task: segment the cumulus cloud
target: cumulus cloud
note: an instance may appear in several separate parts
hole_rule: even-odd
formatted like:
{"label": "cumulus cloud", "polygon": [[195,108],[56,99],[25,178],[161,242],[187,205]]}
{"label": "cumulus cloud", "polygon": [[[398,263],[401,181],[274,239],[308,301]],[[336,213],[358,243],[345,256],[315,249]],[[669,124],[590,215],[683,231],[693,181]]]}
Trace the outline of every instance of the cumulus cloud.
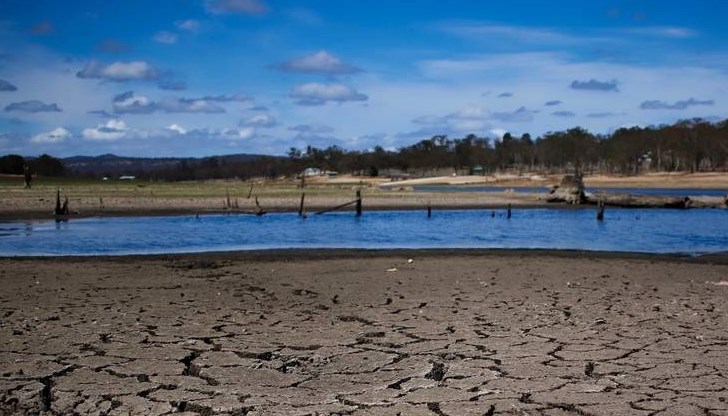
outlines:
{"label": "cumulus cloud", "polygon": [[137,95],[132,91],[128,91],[114,97],[112,104],[114,113],[119,114],[150,114],[155,112],[176,113],[225,113],[226,109],[216,103],[248,101],[248,97],[241,94],[229,95],[208,96],[199,98],[165,98],[159,101],[155,101],[145,96]]}
{"label": "cumulus cloud", "polygon": [[272,128],[276,126],[277,122],[274,116],[269,113],[265,112],[266,113],[255,114],[248,117],[240,121],[239,126],[244,127]]}
{"label": "cumulus cloud", "polygon": [[669,103],[664,101],[656,100],[651,100],[645,101],[640,104],[640,109],[647,110],[658,110],[663,109],[678,110],[682,110],[686,109],[691,106],[697,106],[699,105],[710,106],[714,105],[714,100],[697,100],[693,98],[689,98],[688,100],[680,100],[673,103]]}
{"label": "cumulus cloud", "polygon": [[9,82],[3,79],[0,79],[0,91],[10,92],[11,91],[17,91],[17,87]]}
{"label": "cumulus cloud", "polygon": [[547,101],[545,104],[545,106],[556,106],[562,104],[562,101],[558,100],[550,100],[552,101]]}
{"label": "cumulus cloud", "polygon": [[178,125],[179,124],[174,123],[166,127],[165,129],[170,132],[177,133],[175,134],[183,135],[187,134],[187,130]]}
{"label": "cumulus cloud", "polygon": [[599,91],[608,92],[618,92],[618,83],[616,80],[606,81],[600,81],[593,79],[586,81],[582,81],[574,80],[570,85],[570,89],[581,90]]}
{"label": "cumulus cloud", "polygon": [[270,66],[273,68],[284,72],[305,73],[328,75],[336,75],[351,74],[363,72],[360,68],[343,62],[338,58],[324,50],[321,50],[311,55]]}
{"label": "cumulus cloud", "polygon": [[576,115],[574,112],[570,111],[556,111],[552,113],[552,115],[560,117],[564,117],[568,118],[575,117]]}
{"label": "cumulus cloud", "polygon": [[158,79],[161,72],[145,61],[117,62],[108,65],[104,65],[96,61],[90,61],[83,69],[77,72],[76,77],[84,79],[99,79],[108,81],[121,82],[136,80],[154,80]]}
{"label": "cumulus cloud", "polygon": [[534,112],[525,108],[526,107],[521,107],[516,110],[512,112],[497,112],[493,113],[491,117],[496,120],[503,122],[528,122],[533,121],[534,117]]}
{"label": "cumulus cloud", "polygon": [[267,12],[268,8],[265,3],[259,0],[206,0],[206,9],[209,13],[216,14],[241,14],[258,15]]}
{"label": "cumulus cloud", "polygon": [[176,27],[181,30],[191,32],[197,32],[201,27],[200,21],[193,19],[185,19],[187,20],[176,21],[175,24]]}
{"label": "cumulus cloud", "polygon": [[136,96],[133,91],[128,91],[114,97],[112,101],[113,111],[118,114],[150,114],[158,110],[158,105],[149,98],[145,96]]}
{"label": "cumulus cloud", "polygon": [[82,131],[82,136],[84,139],[96,141],[113,141],[121,139],[125,137],[129,130],[125,122],[118,119],[111,119],[104,123],[98,125],[94,128],[87,128]]}
{"label": "cumulus cloud", "polygon": [[339,102],[337,103],[364,101],[368,101],[368,96],[359,92],[352,88],[341,84],[332,84],[308,83],[306,84],[298,85],[294,87],[289,96],[293,99],[295,104],[305,106],[314,106],[323,105],[329,102]]}
{"label": "cumulus cloud", "polygon": [[169,113],[223,113],[227,111],[224,108],[208,100],[195,98],[190,99],[184,98],[167,98],[158,103],[158,107],[161,111]]}
{"label": "cumulus cloud", "polygon": [[45,132],[35,135],[29,140],[34,143],[59,143],[64,141],[72,136],[72,135],[69,131],[62,127],[59,127],[49,132]]}
{"label": "cumulus cloud", "polygon": [[231,140],[241,140],[250,139],[256,136],[256,130],[251,127],[244,127],[246,128],[232,129],[226,129],[222,130],[221,134],[223,138]]}
{"label": "cumulus cloud", "polygon": [[153,40],[158,43],[167,44],[175,44],[177,41],[177,35],[173,33],[166,31],[160,31],[153,36]]}
{"label": "cumulus cloud", "polygon": [[14,102],[6,106],[4,109],[6,112],[15,111],[32,113],[47,112],[60,112],[62,111],[56,103],[47,104],[41,101],[37,100],[29,100],[31,101]]}

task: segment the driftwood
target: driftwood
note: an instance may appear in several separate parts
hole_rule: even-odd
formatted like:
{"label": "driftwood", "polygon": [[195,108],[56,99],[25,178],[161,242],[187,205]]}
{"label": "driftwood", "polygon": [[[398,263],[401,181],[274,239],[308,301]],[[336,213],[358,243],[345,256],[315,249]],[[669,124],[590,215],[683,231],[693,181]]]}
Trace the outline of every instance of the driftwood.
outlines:
{"label": "driftwood", "polygon": [[675,208],[686,209],[691,207],[693,201],[688,197],[655,196],[647,195],[621,194],[614,194],[600,193],[594,196],[587,196],[586,203],[599,206],[600,202],[605,206],[628,208]]}
{"label": "driftwood", "polygon": [[554,186],[546,200],[548,202],[565,202],[571,204],[583,204],[586,200],[586,196],[584,190],[583,178],[579,175],[565,175],[558,185]]}

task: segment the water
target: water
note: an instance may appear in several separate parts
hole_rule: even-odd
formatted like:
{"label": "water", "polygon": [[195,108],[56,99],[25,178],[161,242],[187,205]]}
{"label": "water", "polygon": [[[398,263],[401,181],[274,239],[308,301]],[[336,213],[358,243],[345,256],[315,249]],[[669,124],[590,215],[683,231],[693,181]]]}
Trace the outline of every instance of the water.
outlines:
{"label": "water", "polygon": [[290,248],[355,248],[378,249],[403,248],[474,248],[573,249],[600,251],[701,254],[728,250],[728,211],[717,209],[694,210],[646,209],[608,209],[603,223],[596,221],[594,209],[514,209],[512,219],[507,219],[503,211],[466,210],[434,211],[430,220],[423,211],[369,211],[357,219],[352,212],[333,213],[301,219],[294,213],[261,216],[237,215],[100,218],[73,219],[67,222],[42,221],[22,222],[0,222],[0,255],[94,255],[147,254]]}
{"label": "water", "polygon": [[[716,197],[725,197],[728,191],[724,189],[671,188],[607,188],[600,187],[596,188],[586,188],[585,191],[593,193],[602,192],[616,194],[628,194],[658,196],[695,197],[705,196]],[[505,187],[483,186],[460,186],[438,185],[420,185],[412,187],[415,192],[441,192],[446,193],[469,192],[503,192],[507,190],[511,190],[517,193],[547,193],[550,189],[543,187]]]}

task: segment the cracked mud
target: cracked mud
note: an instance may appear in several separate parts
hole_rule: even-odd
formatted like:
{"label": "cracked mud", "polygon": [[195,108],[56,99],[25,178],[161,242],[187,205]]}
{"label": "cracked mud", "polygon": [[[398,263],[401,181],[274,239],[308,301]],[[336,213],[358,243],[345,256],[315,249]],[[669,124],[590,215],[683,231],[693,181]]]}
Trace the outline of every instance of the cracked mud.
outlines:
{"label": "cracked mud", "polygon": [[714,283],[728,280],[728,266],[663,260],[531,255],[434,256],[421,253],[410,264],[406,257],[370,256],[323,259],[249,258],[242,254],[131,258],[0,260],[0,415],[87,415],[427,415],[728,415],[728,286]]}

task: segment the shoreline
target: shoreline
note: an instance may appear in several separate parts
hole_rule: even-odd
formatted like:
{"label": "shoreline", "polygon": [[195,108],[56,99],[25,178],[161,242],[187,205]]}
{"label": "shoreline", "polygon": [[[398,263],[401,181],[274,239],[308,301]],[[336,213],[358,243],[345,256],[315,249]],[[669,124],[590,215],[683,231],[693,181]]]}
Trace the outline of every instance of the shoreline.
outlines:
{"label": "shoreline", "polygon": [[[254,210],[234,209],[198,209],[191,207],[170,209],[164,208],[142,207],[144,208],[125,208],[93,209],[76,212],[60,217],[61,220],[68,220],[88,218],[180,216],[195,215],[258,215]],[[526,201],[522,198],[515,198],[510,202],[475,202],[454,198],[449,202],[431,204],[431,210],[436,211],[473,210],[502,210],[510,208],[514,210],[525,209],[556,209],[563,210],[596,209],[594,204],[580,204],[552,203],[544,201]],[[413,201],[364,204],[364,214],[368,211],[427,211],[427,201],[417,200]],[[0,221],[45,221],[59,218],[47,210],[22,210],[20,211],[0,211]],[[723,199],[718,197],[693,198],[697,203],[689,208],[647,207],[641,206],[629,207],[607,206],[611,209],[726,209]],[[298,212],[298,208],[293,206],[272,205],[268,208],[264,208],[264,215],[286,214]],[[321,203],[308,205],[306,211],[308,215],[313,215],[316,211],[326,209],[339,201],[332,201],[329,206]],[[354,212],[353,208],[344,208],[337,212]]]}
{"label": "shoreline", "polygon": [[127,263],[180,259],[199,261],[226,261],[287,262],[384,258],[417,257],[439,258],[458,257],[466,258],[493,257],[510,258],[514,257],[580,259],[609,260],[640,260],[662,262],[722,265],[728,265],[728,251],[692,255],[681,253],[654,253],[615,251],[597,251],[566,249],[552,249],[466,248],[462,249],[440,248],[416,249],[365,249],[343,248],[283,248],[279,249],[267,249],[170,253],[131,254],[115,255],[36,255],[0,256],[0,261],[13,261],[28,262],[50,260],[56,260],[62,262],[85,262],[108,261]]}

